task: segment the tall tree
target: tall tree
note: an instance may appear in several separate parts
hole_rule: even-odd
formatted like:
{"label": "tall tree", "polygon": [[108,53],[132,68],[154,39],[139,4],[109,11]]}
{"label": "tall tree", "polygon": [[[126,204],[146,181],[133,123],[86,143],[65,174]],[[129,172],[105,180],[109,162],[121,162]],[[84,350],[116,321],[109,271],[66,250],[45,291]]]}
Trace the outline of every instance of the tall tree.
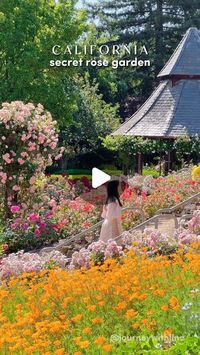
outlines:
{"label": "tall tree", "polygon": [[69,155],[76,155],[89,152],[96,151],[101,147],[101,139],[118,127],[119,125],[118,106],[116,105],[107,104],[102,98],[102,94],[99,92],[98,85],[94,80],[91,86],[87,73],[84,77],[75,77],[72,84],[72,90],[77,94],[77,103],[76,112],[74,112],[72,123],[64,130],[63,130],[61,135],[62,143],[66,148],[66,152],[69,152]]}
{"label": "tall tree", "polygon": [[61,0],[57,3],[53,0],[0,0],[0,102],[16,100],[30,101],[43,104],[54,116],[62,124],[70,118],[73,110],[74,100],[71,92],[66,89],[66,83],[73,72],[69,69],[67,70],[51,69],[49,63],[52,58],[51,49],[56,44],[63,45],[70,44],[74,44],[84,30],[84,16],[82,11],[78,11],[75,7],[76,0]]}
{"label": "tall tree", "polygon": [[[152,63],[151,67],[118,69],[115,73],[117,88],[114,99],[120,103],[122,110],[122,115],[130,114],[136,109],[137,97],[141,104],[151,92],[156,82],[156,76],[174,50],[187,28],[193,26],[200,28],[200,0],[152,0],[148,1],[144,0],[99,0],[94,3],[85,0],[90,17],[96,20],[98,31],[105,34],[107,44],[129,44],[136,41],[146,45],[149,51],[149,57]],[[130,109],[126,112],[125,104],[130,100]]]}

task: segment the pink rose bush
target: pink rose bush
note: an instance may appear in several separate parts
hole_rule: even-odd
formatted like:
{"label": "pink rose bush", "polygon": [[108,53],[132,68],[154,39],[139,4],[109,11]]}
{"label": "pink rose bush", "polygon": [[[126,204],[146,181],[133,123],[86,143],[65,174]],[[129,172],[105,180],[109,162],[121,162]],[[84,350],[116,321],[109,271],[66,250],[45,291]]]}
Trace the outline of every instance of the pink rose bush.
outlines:
{"label": "pink rose bush", "polygon": [[122,247],[118,245],[115,241],[111,240],[109,240],[106,244],[102,241],[94,242],[87,248],[83,248],[78,251],[73,253],[69,267],[69,269],[84,268],[89,268],[92,264],[97,265],[102,264],[106,259],[115,258],[119,258],[119,257],[124,255],[123,250],[122,252]]}
{"label": "pink rose bush", "polygon": [[194,211],[192,219],[188,222],[188,227],[191,232],[196,234],[200,234],[200,210],[196,210],[198,211]]}
{"label": "pink rose bush", "polygon": [[0,262],[0,279],[6,279],[12,276],[16,276],[22,273],[29,273],[34,271],[38,271],[43,269],[47,269],[48,267],[57,266],[63,268],[67,265],[68,261],[67,257],[58,251],[53,251],[50,253],[44,253],[40,256],[39,254],[35,253],[24,253],[24,251],[18,251],[20,252],[10,254],[10,255],[4,258]]}
{"label": "pink rose bush", "polygon": [[[57,251],[53,251],[49,253],[44,253],[40,254],[21,251],[17,253],[10,254],[6,257],[3,257],[0,263],[0,277],[4,279],[11,276],[15,276],[23,272],[30,272],[56,266],[56,265],[62,268],[67,268],[71,270],[83,268],[89,268],[93,265],[98,265],[103,264],[105,260],[114,258],[120,261],[120,258],[125,255],[124,251],[129,250],[133,250],[137,253],[146,255],[146,257],[153,257],[156,255],[170,255],[176,252],[181,247],[186,253],[189,247],[192,243],[200,241],[200,235],[193,233],[188,229],[180,227],[179,229],[175,230],[172,236],[161,232],[157,230],[147,229],[142,233],[140,232],[124,232],[119,246],[115,240],[110,240],[106,243],[102,241],[93,242],[87,247],[80,247],[79,251],[75,251],[70,258],[69,258]],[[39,222],[37,214],[31,216],[31,221],[35,223]],[[196,212],[194,212],[194,216],[196,216]]]}
{"label": "pink rose bush", "polygon": [[134,231],[134,233],[128,232],[124,232],[122,236],[122,244],[125,249],[131,249],[133,248],[138,251],[145,250],[145,254],[150,255],[157,255],[155,254],[164,255],[169,255],[179,249],[178,248],[182,246],[186,247],[196,241],[200,240],[199,236],[191,232],[187,229],[181,228],[175,230],[172,236],[165,233],[161,233],[160,231],[146,228],[143,233]]}
{"label": "pink rose bush", "polygon": [[[36,107],[31,103],[25,104],[20,101],[14,101],[10,103],[3,103],[0,112],[0,129],[1,133],[0,140],[0,186],[2,198],[4,202],[4,211],[8,216],[10,211],[9,206],[14,202],[24,202],[30,194],[34,192],[33,184],[35,180],[35,176],[42,171],[44,171],[45,167],[52,164],[53,157],[58,154],[57,146],[58,144],[58,136],[56,124],[49,112],[45,111],[43,106],[39,103]],[[64,148],[61,148],[60,154],[62,154]]]}

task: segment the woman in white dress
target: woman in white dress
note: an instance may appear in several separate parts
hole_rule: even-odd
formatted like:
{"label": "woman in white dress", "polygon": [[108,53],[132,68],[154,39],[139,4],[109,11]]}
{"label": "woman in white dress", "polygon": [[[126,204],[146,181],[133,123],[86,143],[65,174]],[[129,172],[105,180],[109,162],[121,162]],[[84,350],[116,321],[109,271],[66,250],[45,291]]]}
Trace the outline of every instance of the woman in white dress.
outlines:
{"label": "woman in white dress", "polygon": [[103,218],[104,218],[104,222],[103,222],[100,234],[100,240],[106,242],[110,239],[114,239],[122,233],[121,214],[122,204],[120,200],[118,188],[119,188],[119,181],[115,180],[113,181],[109,181],[107,187],[107,196],[106,203],[103,207],[102,219]]}

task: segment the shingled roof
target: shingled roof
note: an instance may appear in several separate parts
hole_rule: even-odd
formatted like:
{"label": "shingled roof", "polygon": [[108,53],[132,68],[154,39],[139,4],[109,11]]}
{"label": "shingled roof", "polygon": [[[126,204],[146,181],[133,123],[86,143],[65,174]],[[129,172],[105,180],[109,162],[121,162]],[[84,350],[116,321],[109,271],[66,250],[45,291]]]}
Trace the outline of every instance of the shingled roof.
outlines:
{"label": "shingled roof", "polygon": [[161,82],[148,99],[133,116],[118,128],[112,135],[140,136],[156,138],[174,138],[187,135],[191,136],[195,134],[200,135],[200,31],[191,27],[186,33],[184,37],[172,56],[159,75]]}
{"label": "shingled roof", "polygon": [[200,31],[195,28],[189,28],[180,43],[171,57],[164,67],[158,75],[158,78],[168,77],[174,75],[181,75],[200,76]]}
{"label": "shingled roof", "polygon": [[120,128],[113,133],[115,135],[128,135],[152,137],[173,137],[198,134],[200,135],[200,80],[179,80],[174,87],[169,80],[166,80],[161,82],[157,88],[144,104],[129,120],[119,127]]}

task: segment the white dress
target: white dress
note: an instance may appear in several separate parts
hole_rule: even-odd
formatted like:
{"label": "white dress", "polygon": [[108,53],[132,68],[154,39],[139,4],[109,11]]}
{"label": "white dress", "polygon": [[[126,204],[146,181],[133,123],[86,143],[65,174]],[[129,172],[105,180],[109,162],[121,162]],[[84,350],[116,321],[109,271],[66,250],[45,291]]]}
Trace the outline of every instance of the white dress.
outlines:
{"label": "white dress", "polygon": [[105,219],[104,220],[101,229],[100,236],[100,240],[106,242],[110,239],[114,239],[122,233],[121,214],[121,207],[116,198],[116,202],[111,202],[106,205],[103,206],[103,212],[101,216]]}

